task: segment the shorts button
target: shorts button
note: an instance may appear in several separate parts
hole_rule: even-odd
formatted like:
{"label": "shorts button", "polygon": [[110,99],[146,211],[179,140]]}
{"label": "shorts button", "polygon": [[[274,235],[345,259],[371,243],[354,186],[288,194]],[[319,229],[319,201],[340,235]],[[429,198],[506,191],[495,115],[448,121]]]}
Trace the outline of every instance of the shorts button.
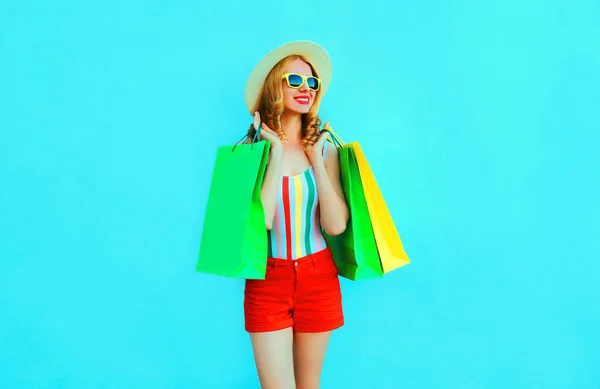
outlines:
{"label": "shorts button", "polygon": [[298,266],[298,263],[296,262],[293,264],[296,266]]}

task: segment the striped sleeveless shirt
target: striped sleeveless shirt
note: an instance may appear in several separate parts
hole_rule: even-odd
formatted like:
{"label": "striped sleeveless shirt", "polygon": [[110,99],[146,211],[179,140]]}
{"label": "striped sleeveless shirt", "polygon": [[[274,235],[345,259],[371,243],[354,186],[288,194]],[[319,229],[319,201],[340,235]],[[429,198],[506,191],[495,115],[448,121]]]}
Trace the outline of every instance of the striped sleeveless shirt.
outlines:
{"label": "striped sleeveless shirt", "polygon": [[[272,229],[267,231],[268,237],[268,256],[273,258],[288,259],[294,260],[320,251],[326,248],[327,244],[322,232],[320,222],[320,216],[317,185],[314,171],[312,165],[303,172],[297,175],[281,176],[274,219]],[[325,146],[322,155],[326,155],[327,146]]]}

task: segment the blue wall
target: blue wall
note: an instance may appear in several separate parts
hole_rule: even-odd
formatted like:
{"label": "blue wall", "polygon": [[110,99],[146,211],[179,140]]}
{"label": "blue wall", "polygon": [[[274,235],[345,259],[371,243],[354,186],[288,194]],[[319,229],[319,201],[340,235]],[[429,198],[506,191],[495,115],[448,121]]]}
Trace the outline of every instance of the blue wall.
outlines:
{"label": "blue wall", "polygon": [[348,140],[360,141],[386,197],[412,263],[373,283],[342,280],[347,324],[332,339],[323,375],[323,388],[393,389],[598,388],[600,384],[600,280],[598,158],[600,119],[600,3],[592,0],[355,2],[197,1],[125,1],[81,2],[60,0],[53,2],[2,2],[0,17],[0,388],[209,388],[258,388],[248,335],[243,331],[243,282],[194,272],[215,147],[236,141],[251,122],[243,103],[243,85],[254,63],[273,47],[293,39],[312,39],[324,45],[333,57],[334,76],[320,115]]}

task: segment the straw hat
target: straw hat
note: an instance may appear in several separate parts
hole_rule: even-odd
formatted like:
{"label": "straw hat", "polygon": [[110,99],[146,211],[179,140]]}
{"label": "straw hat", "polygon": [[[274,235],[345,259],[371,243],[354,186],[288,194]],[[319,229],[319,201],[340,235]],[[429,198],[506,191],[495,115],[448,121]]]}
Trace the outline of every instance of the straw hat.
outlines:
{"label": "straw hat", "polygon": [[254,114],[254,110],[260,93],[267,76],[273,67],[281,60],[286,57],[294,54],[303,56],[312,65],[321,81],[320,94],[324,95],[330,83],[332,70],[330,58],[326,51],[319,45],[310,41],[292,41],[276,48],[263,57],[253,69],[246,83],[244,94],[246,106],[250,114]]}

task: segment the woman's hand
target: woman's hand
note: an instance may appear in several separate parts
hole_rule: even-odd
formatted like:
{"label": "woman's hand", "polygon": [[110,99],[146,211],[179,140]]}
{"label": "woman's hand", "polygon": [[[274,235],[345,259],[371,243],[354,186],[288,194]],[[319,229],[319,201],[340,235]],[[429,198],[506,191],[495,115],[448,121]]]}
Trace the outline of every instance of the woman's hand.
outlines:
{"label": "woman's hand", "polygon": [[[305,151],[313,167],[324,165],[323,151],[327,138],[331,135],[327,132],[323,132],[319,137],[313,146],[309,146],[305,147]],[[329,122],[326,122],[323,128],[329,128]]]}
{"label": "woman's hand", "polygon": [[254,128],[258,131],[259,124],[261,127],[260,135],[261,139],[271,142],[271,157],[276,156],[277,158],[281,158],[283,154],[283,144],[279,136],[264,123],[261,125],[261,121],[259,112],[257,110],[254,115],[254,120],[253,124]]}

